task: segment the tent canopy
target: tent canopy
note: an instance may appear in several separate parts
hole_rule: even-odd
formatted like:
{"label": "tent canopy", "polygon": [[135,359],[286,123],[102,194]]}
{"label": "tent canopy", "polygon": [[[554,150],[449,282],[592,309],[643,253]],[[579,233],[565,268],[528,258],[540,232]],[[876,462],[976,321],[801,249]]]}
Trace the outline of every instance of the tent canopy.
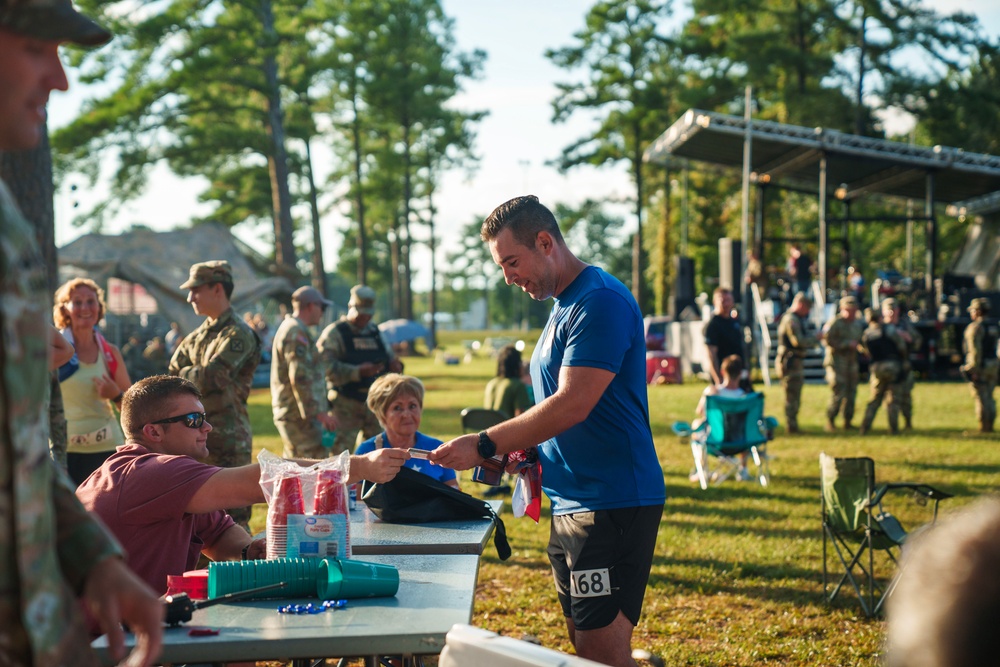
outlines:
{"label": "tent canopy", "polygon": [[267,297],[287,298],[295,288],[288,279],[277,277],[259,277],[246,251],[240,247],[228,228],[220,224],[210,223],[186,229],[164,232],[138,230],[117,235],[88,234],[59,249],[58,254],[61,281],[78,276],[87,277],[104,286],[111,277],[139,284],[156,300],[161,313],[171,321],[177,321],[184,331],[191,331],[199,325],[203,318],[195,314],[186,300],[188,291],[178,288],[188,278],[190,266],[195,263],[211,260],[227,260],[233,269],[234,285],[232,304],[237,312],[250,309],[253,304]]}

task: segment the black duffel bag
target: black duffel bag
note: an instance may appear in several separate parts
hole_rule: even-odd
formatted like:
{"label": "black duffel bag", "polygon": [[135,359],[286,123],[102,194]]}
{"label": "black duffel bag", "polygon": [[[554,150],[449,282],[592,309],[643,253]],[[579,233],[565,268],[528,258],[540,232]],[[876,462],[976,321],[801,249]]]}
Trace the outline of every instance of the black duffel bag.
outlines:
{"label": "black duffel bag", "polygon": [[412,469],[403,467],[392,481],[385,483],[373,483],[365,481],[362,488],[362,499],[372,512],[384,521],[392,523],[425,523],[486,518],[492,520],[494,527],[494,543],[500,560],[506,560],[512,555],[503,522],[487,501],[481,500]]}

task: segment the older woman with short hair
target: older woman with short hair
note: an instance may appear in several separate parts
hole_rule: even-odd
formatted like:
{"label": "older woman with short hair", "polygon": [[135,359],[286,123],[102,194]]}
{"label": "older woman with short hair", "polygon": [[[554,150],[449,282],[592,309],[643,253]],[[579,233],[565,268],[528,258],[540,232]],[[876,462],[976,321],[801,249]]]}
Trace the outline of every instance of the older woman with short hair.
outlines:
{"label": "older woman with short hair", "polygon": [[436,465],[425,459],[413,456],[412,450],[432,451],[443,442],[427,436],[419,432],[423,406],[424,387],[420,380],[411,376],[392,373],[379,377],[368,390],[367,406],[377,418],[385,431],[359,444],[354,454],[361,455],[381,448],[390,447],[411,451],[411,457],[405,465],[455,488],[460,487],[454,470]]}

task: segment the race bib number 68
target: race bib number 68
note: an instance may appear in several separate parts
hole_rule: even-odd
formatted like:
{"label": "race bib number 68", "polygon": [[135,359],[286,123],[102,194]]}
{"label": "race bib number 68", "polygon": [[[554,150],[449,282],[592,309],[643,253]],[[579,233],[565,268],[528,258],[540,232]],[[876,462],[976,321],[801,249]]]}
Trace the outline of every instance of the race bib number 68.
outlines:
{"label": "race bib number 68", "polygon": [[570,576],[571,584],[571,596],[579,598],[607,596],[612,594],[608,567],[597,569],[572,571]]}

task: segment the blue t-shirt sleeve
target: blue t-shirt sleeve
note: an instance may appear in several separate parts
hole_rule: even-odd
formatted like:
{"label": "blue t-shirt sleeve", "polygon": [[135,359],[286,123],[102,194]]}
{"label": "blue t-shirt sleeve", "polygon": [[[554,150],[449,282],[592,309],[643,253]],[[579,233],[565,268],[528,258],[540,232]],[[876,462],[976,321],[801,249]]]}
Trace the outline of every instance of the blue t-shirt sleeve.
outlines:
{"label": "blue t-shirt sleeve", "polygon": [[589,293],[583,301],[575,307],[573,313],[567,323],[569,334],[562,362],[563,366],[599,368],[617,374],[627,351],[632,343],[634,322],[632,318],[624,316],[623,310],[629,308],[622,296],[609,289],[600,289]]}
{"label": "blue t-shirt sleeve", "polygon": [[370,438],[357,446],[354,455],[361,455],[369,453],[375,450],[375,438]]}

